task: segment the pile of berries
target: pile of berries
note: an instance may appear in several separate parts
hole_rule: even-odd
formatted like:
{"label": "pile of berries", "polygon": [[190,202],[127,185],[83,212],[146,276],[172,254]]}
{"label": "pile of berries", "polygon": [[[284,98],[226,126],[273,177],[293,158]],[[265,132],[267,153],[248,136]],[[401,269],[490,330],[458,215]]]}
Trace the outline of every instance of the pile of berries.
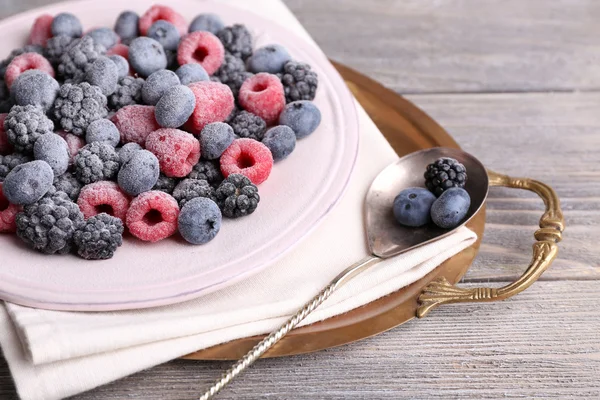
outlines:
{"label": "pile of berries", "polygon": [[471,204],[470,196],[464,188],[467,178],[466,168],[454,158],[440,158],[428,165],[424,176],[427,189],[418,187],[408,188],[400,192],[393,202],[393,213],[398,223],[410,227],[420,227],[432,222],[437,226],[444,229],[452,229],[461,224],[467,214]]}
{"label": "pile of berries", "polygon": [[75,253],[86,259],[110,259],[121,244],[126,230],[139,240],[155,242],[178,233],[191,244],[203,244],[213,239],[220,230],[222,218],[238,218],[252,214],[261,202],[257,186],[268,179],[274,162],[287,158],[295,149],[296,141],[313,133],[321,122],[321,113],[312,101],[317,93],[318,77],[309,65],[293,59],[283,46],[275,44],[255,49],[250,31],[242,24],[227,26],[215,14],[200,14],[188,25],[184,17],[168,6],[154,5],[142,17],[131,11],[120,13],[113,28],[100,27],[85,31],[75,14],[41,15],[33,24],[28,44],[0,62],[0,122],[0,232],[14,233],[32,248],[47,254]]}

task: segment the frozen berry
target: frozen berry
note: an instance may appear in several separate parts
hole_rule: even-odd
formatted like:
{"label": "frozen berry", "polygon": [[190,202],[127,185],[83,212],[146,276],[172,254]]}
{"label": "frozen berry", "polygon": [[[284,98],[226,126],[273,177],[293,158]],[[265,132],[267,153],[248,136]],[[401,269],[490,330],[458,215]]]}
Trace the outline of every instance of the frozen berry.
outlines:
{"label": "frozen berry", "polygon": [[178,182],[179,181],[175,178],[169,177],[161,173],[156,183],[152,189],[153,190],[158,190],[172,195],[174,189]]}
{"label": "frozen berry", "polygon": [[140,195],[133,200],[127,213],[126,224],[132,234],[136,237],[143,241],[156,242],[164,239],[174,234],[177,230],[177,219],[179,215],[179,207],[176,200],[168,194],[160,191],[149,191]]}
{"label": "frozen berry", "polygon": [[87,144],[83,138],[64,131],[58,131],[55,133],[60,136],[66,141],[69,153],[70,159],[69,164],[72,165],[74,161],[74,158],[77,154],[80,149]]}
{"label": "frozen berry", "polygon": [[99,142],[104,142],[109,144],[114,147],[118,145],[120,141],[120,134],[117,128],[114,123],[107,119],[99,119],[92,122],[88,127],[86,133],[86,143]]}
{"label": "frozen berry", "polygon": [[21,211],[21,207],[17,205],[10,203],[3,193],[3,184],[0,180],[0,233],[12,233],[16,232],[16,215]]}
{"label": "frozen berry", "polygon": [[172,24],[164,20],[159,20],[153,23],[147,32],[147,36],[155,40],[161,44],[165,50],[176,50],[178,46],[180,40],[180,36],[179,32],[176,27]]}
{"label": "frozen berry", "polygon": [[56,134],[51,133],[49,134],[43,135],[35,142],[33,152],[35,159],[45,161],[52,168],[55,177],[64,174],[67,170],[69,165],[70,157],[67,144],[63,138]]}
{"label": "frozen berry", "polygon": [[209,198],[198,197],[187,202],[181,209],[178,219],[178,229],[182,237],[191,244],[204,244],[212,240],[218,233],[221,227],[222,217],[221,211],[215,202]]}
{"label": "frozen berry", "polygon": [[196,31],[187,35],[180,41],[177,53],[177,58],[180,65],[191,63],[197,63],[201,65],[209,75],[217,71],[223,61],[225,52],[222,44],[216,36],[209,32],[203,31]]}
{"label": "frozen berry", "polygon": [[222,181],[224,179],[220,169],[219,160],[200,160],[193,168],[189,175],[186,177],[193,179],[206,180],[210,184],[215,187],[219,185]]}
{"label": "frozen berry", "polygon": [[241,24],[235,24],[232,26],[226,27],[220,30],[216,35],[222,43],[226,51],[234,56],[245,60],[252,55],[252,36],[246,27]]}
{"label": "frozen berry", "polygon": [[454,187],[464,187],[466,183],[467,177],[466,169],[463,164],[452,158],[443,157],[438,159],[434,162],[428,165],[424,175],[426,187],[437,196],[440,196],[444,191]]}
{"label": "frozen berry", "polygon": [[198,197],[205,197],[215,200],[215,190],[206,180],[188,179],[181,180],[174,189],[172,196],[176,199],[181,207],[187,203],[188,201]]}
{"label": "frozen berry", "polygon": [[140,150],[133,153],[129,160],[122,166],[118,174],[117,178],[119,186],[128,194],[132,196],[136,196],[153,188],[158,179],[160,171],[159,162],[156,156],[148,150]]}
{"label": "frozen berry", "polygon": [[128,60],[129,56],[129,46],[121,43],[114,45],[111,49],[110,49],[106,51],[106,56],[109,56],[118,55],[122,57],[126,60]]}
{"label": "frozen berry", "polygon": [[154,106],[134,105],[130,105],[119,109],[111,119],[119,131],[121,136],[121,143],[135,142],[143,146],[148,135],[152,132],[160,128],[155,118]]}
{"label": "frozen berry", "polygon": [[91,63],[104,54],[106,50],[104,47],[97,43],[90,36],[85,36],[79,39],[75,39],[65,50],[61,57],[60,62],[57,67],[57,71],[59,76],[64,78],[69,83],[78,83],[83,81],[85,77],[85,72],[89,65]]}
{"label": "frozen berry", "polygon": [[87,184],[103,180],[108,180],[114,178],[118,173],[120,165],[120,161],[114,147],[104,142],[92,142],[80,149],[74,159],[75,176],[81,184]]}
{"label": "frozen berry", "polygon": [[187,121],[194,111],[196,102],[196,97],[189,87],[182,85],[178,85],[170,88],[166,91],[155,106],[155,118],[159,125],[166,128],[176,128],[181,126]]}
{"label": "frozen berry", "polygon": [[68,195],[71,200],[76,201],[78,199],[82,186],[76,179],[73,174],[67,172],[59,176],[55,176],[53,183],[53,186],[56,191],[60,191],[64,192]]}
{"label": "frozen berry", "polygon": [[310,65],[290,60],[284,66],[284,71],[281,75],[281,81],[284,87],[284,89],[287,103],[299,100],[313,100],[315,97],[318,84],[318,77],[316,73],[312,71]]}
{"label": "frozen berry", "polygon": [[129,46],[129,62],[132,68],[143,78],[147,77],[154,72],[167,67],[167,59],[162,45],[155,40],[148,37],[139,37],[134,39]]}
{"label": "frozen berry", "polygon": [[23,205],[35,203],[45,195],[52,186],[54,174],[50,166],[45,161],[36,160],[16,166],[6,177],[3,184],[3,193],[7,200],[12,204]]}
{"label": "frozen berry", "polygon": [[286,49],[282,45],[274,44],[262,47],[256,50],[253,54],[247,61],[249,71],[256,73],[263,72],[275,74],[282,72],[285,64],[292,59],[291,57]]}
{"label": "frozen berry", "polygon": [[88,68],[85,77],[85,81],[100,88],[102,92],[105,96],[109,96],[116,91],[119,78],[119,72],[116,64],[107,57],[103,56],[96,59]]}
{"label": "frozen berry", "polygon": [[239,102],[242,107],[248,111],[261,117],[269,124],[275,123],[278,119],[281,112],[284,108],[286,103],[283,87],[280,80],[274,75],[266,73],[259,73],[247,79],[240,88],[239,97]]}
{"label": "frozen berry", "polygon": [[12,97],[14,100],[15,104],[23,106],[28,105],[40,106],[44,111],[48,111],[53,105],[59,91],[59,85],[57,81],[45,72],[38,70],[29,70],[22,73],[13,83],[11,90]]}
{"label": "frozen berry", "polygon": [[122,165],[129,161],[133,154],[138,151],[143,149],[140,145],[134,142],[131,142],[124,145],[117,151],[120,161]]}
{"label": "frozen berry", "polygon": [[77,203],[86,219],[101,213],[105,213],[125,221],[126,215],[129,208],[130,200],[128,196],[123,192],[115,182],[109,181],[100,181],[84,186],[81,190],[78,198]]}
{"label": "frozen berry", "polygon": [[77,249],[77,254],[81,257],[88,260],[102,260],[112,258],[118,247],[122,245],[122,238],[124,229],[122,221],[105,213],[102,213],[87,220],[80,228],[75,231],[73,238],[74,243]]}
{"label": "frozen berry", "polygon": [[77,84],[65,84],[61,86],[54,104],[54,116],[59,122],[63,130],[79,136],[83,136],[89,124],[98,119],[106,117],[107,113],[107,99],[100,88],[85,82]]}
{"label": "frozen berry", "polygon": [[135,38],[139,36],[139,16],[135,12],[131,11],[123,11],[118,17],[116,21],[114,26],[114,30],[124,42],[128,43]]}
{"label": "frozen berry", "polygon": [[202,81],[208,81],[210,78],[208,74],[201,64],[195,63],[189,63],[181,66],[175,71],[182,85],[188,85],[191,83]]}
{"label": "frozen berry", "polygon": [[141,93],[143,102],[148,105],[156,105],[165,92],[172,87],[180,84],[180,81],[175,72],[165,69],[161,69],[151,74],[144,82]]}
{"label": "frozen berry", "polygon": [[314,132],[321,122],[321,115],[320,111],[313,102],[306,100],[302,100],[292,102],[286,105],[279,117],[279,124],[289,126],[294,132],[298,139],[304,138]]}
{"label": "frozen berry", "polygon": [[211,80],[223,83],[230,87],[235,97],[237,97],[242,84],[254,74],[246,71],[246,67],[244,61],[240,58],[238,58],[230,54],[225,54],[223,63],[211,78]]}
{"label": "frozen berry", "polygon": [[120,39],[118,35],[112,29],[105,27],[96,28],[91,30],[86,33],[86,36],[90,36],[95,42],[101,45],[106,49],[109,49],[119,43]]}
{"label": "frozen berry", "polygon": [[206,124],[214,122],[223,122],[229,115],[234,107],[234,97],[229,87],[217,82],[205,81],[191,83],[189,87],[194,93],[196,100],[195,109],[187,123],[186,126],[192,133],[199,134]]}
{"label": "frozen berry", "polygon": [[8,66],[5,73],[5,81],[9,90],[16,78],[24,72],[28,70],[39,70],[44,72],[52,77],[56,76],[53,68],[49,61],[41,55],[36,53],[25,53],[14,58]]}
{"label": "frozen berry", "polygon": [[273,157],[274,161],[279,161],[284,159],[292,153],[295,148],[296,142],[296,136],[294,132],[290,127],[284,125],[280,125],[271,128],[267,131],[262,141],[265,146],[269,148]]}
{"label": "frozen berry", "polygon": [[223,154],[220,160],[220,164],[223,175],[226,179],[231,174],[242,174],[249,178],[254,184],[258,185],[265,181],[269,176],[273,165],[273,157],[270,150],[264,144],[252,139],[243,138],[235,140]]}
{"label": "frozen berry", "polygon": [[5,117],[9,114],[3,113],[1,114],[0,115],[0,155],[6,155],[12,152],[13,148],[8,139],[8,137],[4,128],[4,120],[7,118]]}
{"label": "frozen berry", "polygon": [[235,138],[235,136],[233,128],[227,124],[222,122],[216,122],[205,125],[199,136],[201,152],[203,158],[209,160],[218,159],[222,154],[231,144]]}
{"label": "frozen berry", "polygon": [[128,76],[119,79],[116,89],[113,94],[109,96],[108,100],[110,108],[113,110],[118,110],[123,107],[131,105],[140,104],[142,100],[142,89],[145,82],[143,78]]}
{"label": "frozen berry", "polygon": [[52,65],[57,67],[61,60],[62,55],[66,52],[71,43],[75,40],[74,38],[66,35],[61,35],[52,37],[48,40],[45,48],[43,54],[46,58]]}
{"label": "frozen berry", "polygon": [[266,131],[266,122],[261,117],[244,110],[237,113],[228,123],[233,128],[234,134],[242,138],[251,138],[260,141],[262,140]]}
{"label": "frozen berry", "polygon": [[115,64],[117,68],[118,78],[119,79],[126,77],[129,73],[130,69],[127,59],[122,56],[117,54],[112,54],[114,55],[109,55],[108,58]]}
{"label": "frozen berry", "polygon": [[28,44],[43,46],[46,46],[47,40],[53,36],[51,27],[54,17],[48,14],[43,14],[37,18],[34,22],[29,35]]}
{"label": "frozen berry", "polygon": [[393,213],[396,221],[402,225],[410,227],[419,227],[425,225],[431,220],[430,215],[431,207],[436,198],[431,192],[423,188],[414,187],[402,190],[396,197],[393,204]]}
{"label": "frozen berry", "polygon": [[246,176],[238,174],[232,174],[222,182],[216,190],[215,194],[217,199],[217,202],[224,216],[231,218],[236,218],[248,215],[255,211],[260,201],[258,189]]}
{"label": "frozen berry", "polygon": [[215,34],[219,31],[224,28],[224,23],[218,15],[210,13],[206,13],[197,15],[192,22],[189,27],[189,32],[202,31],[207,31]]}
{"label": "frozen berry", "polygon": [[154,5],[139,19],[139,29],[141,35],[147,35],[150,28],[157,20],[164,20],[174,25],[178,30],[182,37],[187,31],[187,23],[185,18],[170,7],[162,5]]}
{"label": "frozen berry", "polygon": [[36,140],[43,135],[53,132],[54,126],[52,122],[45,114],[43,109],[39,107],[31,105],[22,106],[14,105],[4,120],[4,127],[9,141],[13,146],[16,151],[31,154],[33,151],[33,147]]}
{"label": "frozen berry", "polygon": [[445,190],[440,195],[433,203],[431,207],[431,218],[435,225],[441,228],[450,229],[457,227],[464,219],[467,214],[470,207],[471,201],[470,197],[467,191],[460,187],[453,187]]}
{"label": "frozen berry", "polygon": [[78,18],[74,15],[70,13],[63,12],[55,16],[51,24],[51,28],[52,36],[65,35],[73,37],[81,37],[83,29],[82,25]]}
{"label": "frozen berry", "polygon": [[200,142],[190,134],[186,132],[176,129],[163,128],[153,132],[147,137],[146,144],[146,149],[153,153],[158,159],[160,164],[160,170],[166,175],[172,177],[184,177],[190,173],[194,165],[199,161],[200,155]]}
{"label": "frozen berry", "polygon": [[32,158],[26,155],[19,153],[13,153],[4,156],[0,155],[0,181],[4,181],[6,177],[13,169],[19,165],[32,161]]}

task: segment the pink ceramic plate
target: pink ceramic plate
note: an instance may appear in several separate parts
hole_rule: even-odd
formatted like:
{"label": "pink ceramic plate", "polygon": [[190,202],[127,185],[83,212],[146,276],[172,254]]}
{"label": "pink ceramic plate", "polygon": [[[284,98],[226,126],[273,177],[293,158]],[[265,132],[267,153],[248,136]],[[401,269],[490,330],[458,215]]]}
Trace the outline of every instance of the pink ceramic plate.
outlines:
{"label": "pink ceramic plate", "polygon": [[[358,121],[351,94],[340,76],[321,51],[308,41],[299,38],[279,26],[252,13],[221,4],[188,0],[166,2],[189,19],[201,12],[215,12],[228,24],[239,22],[247,25],[256,37],[255,47],[275,42],[284,45],[295,59],[307,62],[318,72],[320,84],[315,101],[322,113],[322,124],[314,134],[298,142],[295,152],[288,159],[276,164],[269,180],[260,186],[261,204],[251,217],[224,221],[220,234],[209,245],[192,246],[174,238],[154,244],[148,244],[128,238],[112,260],[91,262],[83,261],[75,256],[46,256],[28,249],[13,235],[0,235],[0,298],[19,304],[48,309],[94,311],[130,309],[164,305],[185,301],[226,286],[257,272],[274,262],[299,241],[318,224],[337,202],[346,186],[355,162],[358,146]],[[112,26],[117,16],[125,7],[141,14],[153,3],[143,0],[95,0],[63,3],[34,10],[0,22],[3,39],[0,43],[0,54],[3,58],[13,49],[23,45],[33,20],[42,13],[56,14],[63,11],[73,12],[81,19],[86,29],[95,26]]]}

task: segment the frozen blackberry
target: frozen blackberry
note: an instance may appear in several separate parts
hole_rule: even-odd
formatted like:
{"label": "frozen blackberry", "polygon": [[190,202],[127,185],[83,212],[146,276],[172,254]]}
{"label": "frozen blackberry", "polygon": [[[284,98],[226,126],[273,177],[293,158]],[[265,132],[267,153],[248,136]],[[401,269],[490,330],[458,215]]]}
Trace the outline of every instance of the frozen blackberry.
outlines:
{"label": "frozen blackberry", "polygon": [[92,85],[86,82],[75,84],[65,84],[61,86],[54,104],[54,116],[61,126],[63,130],[78,136],[83,136],[91,122],[103,118],[107,116],[107,99],[99,87]]}
{"label": "frozen blackberry", "polygon": [[193,168],[186,178],[205,180],[209,183],[214,186],[218,186],[223,180],[223,176],[220,169],[219,160],[200,160]]}
{"label": "frozen blackberry", "polygon": [[239,174],[232,174],[220,184],[215,193],[218,204],[224,216],[231,218],[236,218],[251,214],[255,211],[260,200],[257,186],[252,183],[246,176]]}
{"label": "frozen blackberry", "polygon": [[241,24],[235,24],[235,25],[226,27],[220,30],[216,35],[220,40],[228,53],[236,57],[241,58],[244,60],[252,55],[252,36],[246,27]]}
{"label": "frozen blackberry", "polygon": [[0,64],[0,78],[5,76],[6,69],[13,59],[18,56],[27,53],[34,53],[43,54],[43,47],[38,45],[26,45],[26,46],[12,50],[8,57],[3,60]]}
{"label": "frozen blackberry", "polygon": [[80,183],[84,185],[103,180],[109,180],[114,178],[118,173],[120,166],[120,162],[119,157],[114,147],[107,143],[103,142],[93,142],[80,149],[74,159],[75,176]]}
{"label": "frozen blackberry", "polygon": [[56,67],[60,63],[62,55],[64,54],[69,46],[75,39],[67,35],[59,35],[48,39],[46,46],[44,50],[43,54],[48,60],[52,65]]}
{"label": "frozen blackberry", "polygon": [[71,200],[75,201],[78,199],[82,186],[77,180],[73,174],[68,172],[54,178],[53,185],[55,191],[60,191],[64,192],[68,195]]}
{"label": "frozen blackberry", "polygon": [[220,82],[230,87],[235,97],[238,95],[240,88],[245,80],[252,76],[253,74],[245,70],[245,65],[243,60],[230,54],[226,54],[220,68],[216,72],[211,78],[214,81]]}
{"label": "frozen blackberry", "polygon": [[233,129],[236,135],[243,138],[251,138],[261,142],[266,131],[266,122],[258,116],[247,111],[239,111],[232,119],[229,124]]}
{"label": "frozen blackberry", "polygon": [[74,243],[77,249],[77,254],[81,257],[88,260],[103,260],[112,258],[118,247],[122,245],[124,228],[123,223],[120,219],[105,213],[101,213],[87,219],[83,225],[75,231],[73,238]]}
{"label": "frozen blackberry", "polygon": [[45,114],[41,108],[31,105],[22,106],[16,105],[11,108],[4,122],[4,129],[7,135],[9,141],[17,152],[32,154],[35,141],[44,134],[52,133],[54,129],[54,124]]}
{"label": "frozen blackberry", "polygon": [[288,61],[284,66],[284,71],[281,75],[281,80],[284,87],[284,91],[287,103],[299,100],[313,100],[315,97],[318,84],[318,77],[308,64],[295,61]]}
{"label": "frozen blackberry", "polygon": [[175,178],[168,177],[165,175],[161,173],[159,176],[158,180],[152,189],[153,190],[157,190],[170,194],[172,194],[174,189],[177,184],[177,179]]}
{"label": "frozen blackberry", "polygon": [[16,216],[17,233],[18,237],[31,247],[46,254],[61,254],[68,253],[71,249],[74,232],[84,224],[84,217],[78,206],[63,192],[58,191],[48,194],[35,203],[24,206],[23,211]]}
{"label": "frozen blackberry", "polygon": [[79,39],[75,39],[66,49],[61,57],[57,70],[58,74],[64,78],[68,83],[78,83],[83,81],[85,77],[86,68],[98,58],[104,54],[106,50],[103,46],[97,43],[90,36],[85,36]]}
{"label": "frozen blackberry", "polygon": [[443,158],[438,159],[427,166],[427,169],[424,175],[426,187],[437,196],[440,196],[444,191],[453,187],[464,187],[467,179],[466,169],[463,164],[452,158]]}
{"label": "frozen blackberry", "polygon": [[141,104],[142,102],[142,89],[145,81],[143,78],[127,76],[120,79],[116,90],[109,98],[109,105],[112,110],[117,110],[128,105]]}
{"label": "frozen blackberry", "polygon": [[0,181],[4,180],[10,171],[19,165],[32,161],[32,158],[26,155],[19,153],[9,154],[4,156],[0,155]]}
{"label": "frozen blackberry", "polygon": [[0,78],[0,113],[8,113],[13,104],[11,99],[9,90],[8,89],[4,80]]}
{"label": "frozen blackberry", "polygon": [[194,179],[183,179],[174,189],[172,195],[177,201],[181,209],[188,201],[198,197],[204,197],[215,201],[215,190],[206,180]]}

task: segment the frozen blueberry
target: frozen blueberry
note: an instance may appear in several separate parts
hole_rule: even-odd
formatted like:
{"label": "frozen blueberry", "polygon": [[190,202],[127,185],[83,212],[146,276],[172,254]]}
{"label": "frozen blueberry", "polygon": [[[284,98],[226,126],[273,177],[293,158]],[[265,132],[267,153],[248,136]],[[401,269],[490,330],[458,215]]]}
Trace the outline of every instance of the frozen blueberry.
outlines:
{"label": "frozen blueberry", "polygon": [[214,201],[205,197],[198,197],[186,202],[182,208],[178,217],[178,228],[181,235],[188,242],[194,244],[204,244],[212,240],[218,233],[221,227],[222,217],[221,211]]}
{"label": "frozen blueberry", "polygon": [[66,35],[72,37],[81,37],[83,28],[80,20],[73,14],[64,12],[56,15],[52,21],[51,26],[51,31],[53,36]]}
{"label": "frozen blueberry", "polygon": [[128,43],[135,38],[139,36],[139,16],[135,12],[131,11],[123,11],[118,17],[115,23],[114,30],[124,43]]}
{"label": "frozen blueberry", "polygon": [[115,92],[116,91],[119,78],[119,71],[117,65],[110,58],[103,56],[96,59],[87,70],[85,80],[92,85],[98,86],[101,90],[103,94],[107,96]]}
{"label": "frozen blueberry", "polygon": [[285,64],[292,59],[287,50],[283,46],[276,44],[271,44],[257,49],[247,61],[248,70],[255,73],[265,72],[274,74],[282,72]]}
{"label": "frozen blueberry", "polygon": [[446,190],[436,199],[431,208],[431,218],[434,223],[441,228],[448,229],[457,227],[465,217],[469,209],[471,202],[468,192],[462,188],[455,187]]}
{"label": "frozen blueberry", "polygon": [[187,85],[194,82],[205,81],[210,80],[209,76],[205,69],[201,65],[197,63],[188,63],[190,64],[185,64],[179,67],[175,72],[183,85]]}
{"label": "frozen blueberry", "polygon": [[232,127],[226,123],[220,122],[214,122],[206,125],[202,130],[199,137],[200,141],[201,154],[203,158],[209,160],[218,159],[222,154],[231,144],[235,138],[235,135]]}
{"label": "frozen blueberry", "polygon": [[140,150],[133,153],[131,157],[121,168],[118,174],[118,183],[121,189],[132,196],[136,196],[153,188],[157,181],[160,173],[159,166],[159,162],[155,155],[146,150]]}
{"label": "frozen blueberry", "polygon": [[63,138],[56,134],[52,133],[43,135],[34,143],[34,159],[44,161],[52,168],[55,176],[59,176],[65,173],[69,167],[70,156],[67,143]]}
{"label": "frozen blueberry", "polygon": [[164,20],[158,20],[150,27],[147,33],[147,36],[155,40],[161,44],[165,50],[176,50],[178,46],[180,39],[180,35],[178,29],[172,24]]}
{"label": "frozen blueberry", "polygon": [[55,101],[59,88],[58,82],[48,74],[39,70],[27,70],[20,75],[13,83],[11,90],[11,94],[15,104],[23,106],[28,105],[33,105],[42,107],[44,111],[48,111]]}
{"label": "frozen blueberry", "polygon": [[155,107],[155,117],[157,122],[161,127],[170,128],[176,128],[181,126],[188,120],[195,108],[196,100],[195,95],[189,87],[182,85],[178,85],[170,88],[166,92],[159,100]]}
{"label": "frozen blueberry", "polygon": [[206,13],[204,14],[200,14],[194,18],[192,22],[189,27],[189,32],[202,31],[207,31],[215,34],[219,31],[225,27],[224,23],[218,15],[210,13]]}
{"label": "frozen blueberry", "polygon": [[129,161],[134,153],[143,149],[139,144],[134,142],[131,142],[124,145],[119,149],[118,150],[118,154],[120,161],[122,165]]}
{"label": "frozen blueberry", "polygon": [[97,43],[103,46],[107,49],[111,48],[119,42],[119,37],[116,32],[106,27],[102,27],[93,29],[86,33],[86,35],[91,37]]}
{"label": "frozen blueberry", "polygon": [[128,75],[129,71],[129,64],[127,60],[123,57],[119,55],[112,55],[108,57],[108,58],[114,62],[117,67],[118,75],[119,79],[124,77]]}
{"label": "frozen blueberry", "polygon": [[313,102],[306,100],[299,100],[287,104],[279,117],[279,124],[289,126],[295,133],[298,139],[304,138],[314,132],[321,122],[321,112]]}
{"label": "frozen blueberry", "polygon": [[120,133],[114,123],[107,119],[99,119],[92,122],[88,127],[86,131],[86,143],[99,142],[105,142],[109,144],[114,147],[116,147],[120,140]]}
{"label": "frozen blueberry", "polygon": [[263,144],[268,147],[272,154],[274,161],[278,161],[284,159],[292,153],[295,148],[296,142],[296,136],[290,127],[284,125],[280,125],[271,128],[266,132],[262,140]]}
{"label": "frozen blueberry", "polygon": [[37,160],[19,165],[12,170],[6,177],[3,184],[3,194],[10,203],[20,205],[32,204],[42,198],[52,186],[54,175],[51,167],[45,161]]}
{"label": "frozen blueberry", "polygon": [[161,44],[155,40],[148,37],[138,37],[132,41],[129,47],[129,61],[134,70],[143,78],[147,77],[157,70],[165,69],[167,66],[167,58],[164,50]]}
{"label": "frozen blueberry", "polygon": [[403,190],[394,198],[393,211],[395,219],[402,225],[410,227],[418,227],[427,224],[430,220],[430,212],[432,205],[437,198],[425,188],[414,187]]}
{"label": "frozen blueberry", "polygon": [[148,105],[156,105],[165,92],[172,87],[180,84],[180,81],[175,72],[165,69],[161,69],[151,74],[143,84],[141,93],[143,102]]}

